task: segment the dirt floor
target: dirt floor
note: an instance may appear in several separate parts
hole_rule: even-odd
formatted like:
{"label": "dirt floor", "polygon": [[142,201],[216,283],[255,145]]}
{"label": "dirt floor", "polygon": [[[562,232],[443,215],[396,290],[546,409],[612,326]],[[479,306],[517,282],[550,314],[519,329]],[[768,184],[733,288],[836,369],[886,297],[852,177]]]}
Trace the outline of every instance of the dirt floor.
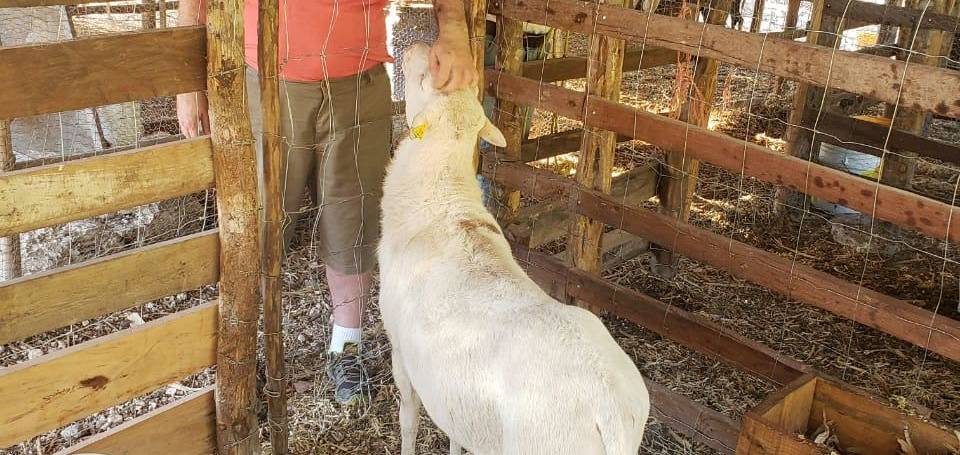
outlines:
{"label": "dirt floor", "polygon": [[[605,272],[608,279],[709,319],[824,372],[850,382],[903,411],[956,428],[960,426],[960,364],[733,277],[708,265],[682,258],[677,276],[667,281],[649,272],[647,254]],[[690,222],[873,289],[897,297],[944,316],[960,319],[960,264],[956,247],[921,235],[849,217],[840,219],[818,209],[778,211],[774,186],[703,164]],[[334,404],[325,371],[325,348],[329,333],[329,297],[309,218],[305,216],[283,272],[286,338],[290,391],[291,450],[295,454],[387,454],[399,452],[398,398],[390,373],[390,350],[375,304],[367,308],[364,355],[373,382],[372,394],[364,407],[347,410]],[[216,225],[212,194],[205,193],[24,235],[26,271],[34,273],[195,232]],[[647,377],[731,417],[738,418],[775,389],[772,384],[740,372],[625,321],[605,315],[605,324]],[[778,87],[775,77],[721,64],[718,97],[710,127],[781,151],[794,88],[791,82]],[[5,367],[197,305],[216,297],[215,287],[206,287],[29,339],[0,346],[0,367]],[[213,371],[206,371],[4,451],[2,455],[48,454],[183,397],[213,381]],[[663,114],[675,111],[675,66],[630,73],[624,77],[622,102]],[[954,201],[960,179],[958,167],[930,160],[920,160],[914,190],[946,202]],[[706,454],[715,453],[654,420],[650,423],[642,454]],[[662,153],[651,145],[634,140],[618,147],[616,172],[662,161]],[[447,438],[423,415],[418,446],[420,454],[447,454]],[[536,111],[531,136],[578,127],[579,123]],[[933,119],[929,137],[960,145],[960,122]],[[536,164],[568,175],[575,168],[576,156],[565,155]],[[148,118],[157,125],[169,118],[169,100],[147,110],[167,114]],[[583,80],[566,82],[568,88],[583,90]],[[402,118],[396,118],[396,136],[403,136]],[[267,428],[262,427],[261,438],[267,448]],[[876,113],[882,106],[868,106],[864,112]],[[555,249],[562,241],[544,247]]]}

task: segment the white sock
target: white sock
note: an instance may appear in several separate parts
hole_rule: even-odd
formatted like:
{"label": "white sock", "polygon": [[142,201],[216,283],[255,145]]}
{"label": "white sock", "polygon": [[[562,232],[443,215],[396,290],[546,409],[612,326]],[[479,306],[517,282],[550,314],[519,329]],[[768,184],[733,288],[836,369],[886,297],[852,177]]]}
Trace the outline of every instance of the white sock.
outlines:
{"label": "white sock", "polygon": [[343,352],[344,348],[347,343],[354,343],[359,349],[361,341],[361,328],[348,328],[340,326],[335,323],[333,325],[330,344],[328,352],[333,353],[339,353]]}

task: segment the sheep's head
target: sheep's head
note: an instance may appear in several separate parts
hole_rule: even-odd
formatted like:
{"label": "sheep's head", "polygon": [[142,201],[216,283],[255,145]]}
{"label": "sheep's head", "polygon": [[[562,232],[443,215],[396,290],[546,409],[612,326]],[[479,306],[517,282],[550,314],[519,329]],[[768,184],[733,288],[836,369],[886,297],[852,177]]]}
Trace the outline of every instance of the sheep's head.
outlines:
{"label": "sheep's head", "polygon": [[402,57],[402,69],[404,74],[405,86],[406,119],[413,136],[422,136],[432,129],[442,128],[455,136],[468,135],[477,136],[496,146],[505,146],[506,141],[502,134],[487,118],[477,98],[478,90],[477,86],[448,93],[441,92],[433,87],[433,82],[430,72],[430,49],[425,43],[416,43],[405,51]]}

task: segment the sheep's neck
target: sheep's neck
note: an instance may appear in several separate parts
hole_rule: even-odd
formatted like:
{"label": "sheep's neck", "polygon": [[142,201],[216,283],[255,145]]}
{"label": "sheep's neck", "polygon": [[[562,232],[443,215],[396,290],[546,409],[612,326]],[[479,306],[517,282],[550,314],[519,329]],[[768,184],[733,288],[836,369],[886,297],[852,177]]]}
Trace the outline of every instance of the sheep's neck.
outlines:
{"label": "sheep's neck", "polygon": [[413,178],[405,179],[406,189],[413,199],[421,201],[423,208],[440,205],[455,209],[462,209],[473,206],[482,207],[481,196],[476,176],[473,157],[476,141],[452,137],[434,137],[426,136],[421,141],[408,144],[414,153],[407,155],[403,165]]}

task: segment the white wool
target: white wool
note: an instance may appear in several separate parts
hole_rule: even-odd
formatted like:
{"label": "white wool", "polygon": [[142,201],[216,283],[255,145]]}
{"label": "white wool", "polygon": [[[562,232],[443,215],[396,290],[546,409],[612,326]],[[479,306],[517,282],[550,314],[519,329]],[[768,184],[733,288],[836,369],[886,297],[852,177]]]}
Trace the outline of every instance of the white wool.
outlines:
{"label": "white wool", "polygon": [[651,405],[643,379],[630,358],[622,351],[596,316],[581,308],[560,304],[539,288],[516,263],[496,221],[482,205],[471,156],[479,134],[497,145],[504,137],[485,118],[475,92],[465,91],[444,95],[435,92],[426,69],[426,46],[412,46],[403,57],[409,123],[423,135],[406,139],[399,145],[384,184],[382,237],[379,248],[381,275],[380,308],[393,351],[393,374],[401,394],[402,455],[414,455],[420,402],[438,427],[451,438],[451,453],[459,454],[462,447],[477,455],[637,454]]}

